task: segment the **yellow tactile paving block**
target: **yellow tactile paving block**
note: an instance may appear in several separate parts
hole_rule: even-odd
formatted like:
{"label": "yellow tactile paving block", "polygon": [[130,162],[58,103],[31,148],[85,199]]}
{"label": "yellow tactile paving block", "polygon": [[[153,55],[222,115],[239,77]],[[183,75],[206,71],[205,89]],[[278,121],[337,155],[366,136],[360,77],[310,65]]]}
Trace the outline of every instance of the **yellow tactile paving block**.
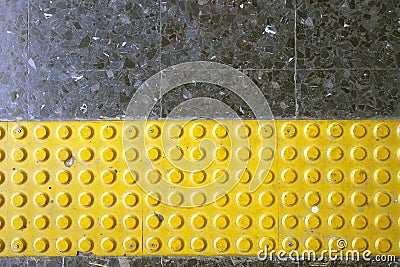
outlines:
{"label": "yellow tactile paving block", "polygon": [[349,251],[369,251],[374,255],[400,255],[400,163],[400,121],[305,121],[203,121],[184,122],[141,121],[49,122],[0,122],[0,256],[47,256],[74,255],[78,252],[88,252],[100,255],[256,255],[267,247],[267,251],[316,251],[317,256],[330,249]]}

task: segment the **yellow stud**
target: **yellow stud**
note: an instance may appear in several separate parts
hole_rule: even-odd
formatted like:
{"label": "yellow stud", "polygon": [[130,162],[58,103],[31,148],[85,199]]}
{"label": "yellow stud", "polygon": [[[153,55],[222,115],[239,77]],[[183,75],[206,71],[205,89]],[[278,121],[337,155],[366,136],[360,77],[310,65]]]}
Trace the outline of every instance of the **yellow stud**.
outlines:
{"label": "yellow stud", "polygon": [[337,161],[341,160],[344,154],[343,149],[338,146],[332,146],[328,148],[327,153],[328,158],[332,160],[333,161]]}
{"label": "yellow stud", "polygon": [[123,201],[124,205],[130,208],[134,207],[138,204],[139,200],[139,198],[137,194],[132,192],[127,192],[123,197]]}
{"label": "yellow stud", "polygon": [[261,126],[260,127],[259,133],[262,138],[265,139],[271,138],[274,133],[274,129],[273,126],[269,125],[270,124],[266,124]]}
{"label": "yellow stud", "polygon": [[93,240],[87,237],[82,237],[84,238],[79,239],[78,243],[78,247],[79,251],[86,252],[90,252],[93,248],[94,244]]}
{"label": "yellow stud", "polygon": [[81,182],[82,183],[87,185],[88,184],[92,183],[94,178],[94,175],[92,171],[88,170],[84,170],[79,173],[79,179]]}
{"label": "yellow stud", "polygon": [[269,229],[273,228],[275,224],[275,220],[273,216],[269,215],[262,215],[259,219],[259,223],[261,227],[268,230]]}
{"label": "yellow stud", "polygon": [[100,245],[102,250],[106,252],[111,252],[115,250],[116,246],[116,241],[112,238],[110,237],[106,237],[102,239]]}
{"label": "yellow stud", "polygon": [[251,239],[247,237],[241,237],[237,239],[236,245],[237,249],[241,252],[246,253],[250,251],[253,245]]}
{"label": "yellow stud", "polygon": [[92,149],[88,147],[84,147],[86,148],[82,148],[79,152],[79,158],[83,161],[88,162],[92,160],[94,156],[94,153]]}
{"label": "yellow stud", "polygon": [[106,230],[114,229],[116,225],[117,221],[115,217],[112,215],[104,215],[101,219],[101,226]]}
{"label": "yellow stud", "polygon": [[237,134],[240,138],[245,139],[243,138],[248,138],[250,136],[251,132],[251,130],[249,126],[244,124],[242,124],[237,127]]}
{"label": "yellow stud", "polygon": [[306,148],[304,152],[304,156],[307,160],[312,161],[313,161],[317,160],[320,156],[320,152],[318,148],[314,146],[310,146]]}
{"label": "yellow stud", "polygon": [[201,252],[206,249],[207,244],[204,238],[200,237],[194,237],[191,241],[190,245],[191,249],[195,251],[196,252]]}
{"label": "yellow stud", "polygon": [[281,199],[282,197],[282,203],[287,206],[292,206],[296,204],[298,199],[296,194],[294,192],[290,191],[287,191],[283,193]]}
{"label": "yellow stud", "polygon": [[282,171],[281,176],[282,181],[289,184],[294,183],[297,179],[297,174],[295,170],[291,168],[287,168]]}
{"label": "yellow stud", "polygon": [[[267,207],[271,206],[274,203],[275,199],[275,198],[272,192],[268,191],[264,191],[266,192],[262,192],[259,197],[259,202],[262,206]],[[286,203],[285,201],[282,202]]]}
{"label": "yellow stud", "polygon": [[389,159],[390,155],[390,150],[387,148],[383,146],[379,146],[375,148],[373,153],[376,160],[381,161],[385,161]]}
{"label": "yellow stud", "polygon": [[359,229],[363,229],[368,225],[368,221],[367,219],[364,215],[358,214],[357,214],[353,216],[351,220],[351,225],[356,229],[361,230]]}
{"label": "yellow stud", "polygon": [[161,130],[160,130],[159,126],[155,125],[156,124],[152,124],[148,126],[146,130],[146,133],[148,137],[153,139],[157,138],[160,134]]}
{"label": "yellow stud", "polygon": [[367,154],[366,150],[362,147],[360,146],[356,146],[351,149],[351,156],[353,160],[361,161],[365,159],[367,155]]}
{"label": "yellow stud", "polygon": [[64,230],[68,229],[71,225],[72,221],[70,217],[66,215],[61,215],[57,217],[56,221],[56,225],[58,229]]}
{"label": "yellow stud", "polygon": [[101,204],[106,207],[111,207],[115,205],[117,198],[114,193],[110,192],[106,192],[102,194],[101,199]]}
{"label": "yellow stud", "polygon": [[328,194],[328,201],[330,205],[335,207],[343,204],[344,198],[343,194],[337,191],[333,191]]}
{"label": "yellow stud", "polygon": [[27,219],[23,216],[17,215],[12,218],[11,223],[12,227],[16,230],[21,230],[26,228],[27,226]]}
{"label": "yellow stud", "polygon": [[192,126],[191,131],[192,137],[197,139],[201,138],[205,135],[206,131],[203,125],[199,124],[196,124]]}
{"label": "yellow stud", "polygon": [[36,228],[40,230],[46,229],[48,227],[49,223],[49,218],[47,216],[43,215],[39,215],[34,218],[34,223],[33,223],[35,227]]}
{"label": "yellow stud", "polygon": [[351,173],[351,178],[353,182],[357,184],[361,184],[365,182],[367,178],[367,175],[365,171],[360,169],[354,169]]}
{"label": "yellow stud", "polygon": [[352,248],[358,251],[365,251],[368,247],[368,242],[364,239],[366,238],[361,237],[357,237],[353,239],[352,244]]}
{"label": "yellow stud", "polygon": [[305,128],[305,131],[304,131],[307,137],[311,138],[315,138],[319,136],[320,132],[319,126],[317,124],[313,123],[310,123],[312,124],[308,124]]}
{"label": "yellow stud", "polygon": [[12,133],[14,138],[18,139],[19,140],[24,139],[27,135],[27,131],[26,127],[20,125],[15,127],[14,126]]}
{"label": "yellow stud", "polygon": [[22,238],[16,238],[12,240],[11,245],[11,250],[16,253],[20,253],[26,250],[27,245],[26,241]]}
{"label": "yellow stud", "polygon": [[47,193],[43,192],[39,192],[34,195],[34,201],[35,205],[42,208],[46,206],[49,202],[49,197]]}
{"label": "yellow stud", "polygon": [[296,250],[298,246],[298,242],[296,238],[292,237],[285,237],[282,241],[282,246],[284,250],[289,251]]}
{"label": "yellow stud", "polygon": [[161,242],[159,238],[155,237],[149,237],[146,241],[146,248],[151,252],[157,252],[161,247]]}
{"label": "yellow stud", "polygon": [[114,160],[116,158],[117,154],[116,150],[112,148],[108,147],[109,148],[106,148],[102,150],[102,155],[101,153],[103,160],[104,160],[108,162],[110,162]]}
{"label": "yellow stud", "polygon": [[131,253],[137,251],[138,247],[139,247],[138,242],[136,238],[130,237],[132,238],[126,238],[123,242],[123,246],[124,250]]}
{"label": "yellow stud", "polygon": [[341,229],[344,225],[344,220],[342,216],[337,214],[332,214],[328,219],[328,225],[333,229]]}
{"label": "yellow stud", "polygon": [[42,253],[47,251],[49,247],[49,243],[47,239],[43,238],[38,238],[34,240],[33,246],[34,248],[37,252]]}
{"label": "yellow stud", "polygon": [[93,127],[92,127],[88,125],[84,125],[79,129],[79,133],[80,137],[86,140],[90,139],[92,138],[94,134],[94,130]]}
{"label": "yellow stud", "polygon": [[343,129],[341,125],[339,124],[334,123],[328,126],[328,133],[329,137],[333,138],[337,138],[341,137],[343,133]]}
{"label": "yellow stud", "polygon": [[390,132],[390,130],[388,126],[382,123],[378,123],[380,124],[375,125],[373,132],[374,132],[375,137],[379,139],[383,139],[389,136]]}
{"label": "yellow stud", "polygon": [[297,153],[296,149],[292,146],[287,146],[283,148],[281,152],[281,157],[285,160],[290,161],[295,159],[297,155]]}
{"label": "yellow stud", "polygon": [[134,215],[126,215],[123,220],[123,224],[127,230],[128,229],[131,230],[136,229],[139,224],[139,219]]}
{"label": "yellow stud", "polygon": [[66,237],[61,237],[63,238],[58,238],[56,241],[56,247],[59,252],[63,253],[68,252],[71,248],[71,244],[72,246],[70,239]]}
{"label": "yellow stud", "polygon": [[304,178],[306,182],[311,183],[315,183],[319,181],[321,176],[319,171],[318,170],[314,168],[309,168],[311,169],[307,169],[304,173]]}
{"label": "yellow stud", "polygon": [[322,246],[321,242],[318,238],[314,237],[308,237],[305,242],[305,245],[308,250],[314,251],[318,251],[321,247]]}
{"label": "yellow stud", "polygon": [[351,200],[352,204],[356,206],[356,207],[360,207],[364,206],[367,202],[367,197],[364,193],[360,192],[354,192],[351,196]]}
{"label": "yellow stud", "polygon": [[355,123],[351,128],[351,133],[355,138],[359,139],[365,136],[367,131],[364,125],[360,123]]}
{"label": "yellow stud", "polygon": [[57,129],[56,133],[57,135],[60,139],[65,139],[63,140],[70,138],[72,134],[72,131],[70,127],[66,125],[60,125]]}
{"label": "yellow stud", "polygon": [[383,230],[388,229],[391,225],[391,220],[389,216],[387,215],[381,214],[376,217],[374,222],[376,227],[381,229]]}
{"label": "yellow stud", "polygon": [[238,228],[243,229],[248,229],[252,224],[252,219],[247,215],[240,214],[236,219],[236,224]]}
{"label": "yellow stud", "polygon": [[191,223],[192,227],[196,229],[200,229],[204,228],[207,222],[206,218],[202,215],[198,214],[195,214],[191,219]]}
{"label": "yellow stud", "polygon": [[226,137],[227,135],[227,129],[221,124],[217,124],[214,128],[214,134],[217,138],[222,139]]}
{"label": "yellow stud", "polygon": [[133,125],[127,125],[129,126],[125,127],[124,132],[124,136],[125,138],[130,140],[136,138],[138,133],[138,132],[137,128]]}
{"label": "yellow stud", "polygon": [[184,218],[179,214],[173,214],[169,217],[168,221],[168,225],[173,229],[178,229],[182,228],[182,227],[184,223]]}
{"label": "yellow stud", "polygon": [[42,162],[46,161],[49,157],[50,153],[49,152],[46,148],[38,148],[40,149],[36,149],[34,153],[34,158],[35,156],[36,161],[41,162]]}
{"label": "yellow stud", "polygon": [[194,183],[199,184],[204,182],[206,178],[206,174],[205,172],[200,170],[201,171],[195,171],[191,173],[191,178]]}
{"label": "yellow stud", "polygon": [[26,182],[27,178],[27,175],[25,171],[21,170],[16,170],[12,173],[12,177],[11,178],[14,183],[18,185],[20,185]]}
{"label": "yellow stud", "polygon": [[82,215],[81,217],[80,215],[78,222],[79,226],[83,229],[87,229],[85,230],[92,228],[93,224],[94,224],[94,220],[91,216],[87,215]]}
{"label": "yellow stud", "polygon": [[225,229],[229,224],[229,219],[226,215],[220,214],[215,216],[213,221],[215,226],[216,227],[220,229]]}
{"label": "yellow stud", "polygon": [[182,250],[184,246],[184,242],[182,238],[178,237],[171,237],[168,242],[168,245],[169,249],[173,252],[177,252]]}
{"label": "yellow stud", "polygon": [[282,218],[282,223],[286,228],[291,229],[295,228],[297,226],[298,222],[298,220],[296,216],[292,214],[284,214]]}
{"label": "yellow stud", "polygon": [[297,131],[296,127],[292,124],[286,124],[282,126],[281,132],[282,136],[286,138],[292,138],[296,136],[297,135]]}
{"label": "yellow stud", "polygon": [[319,227],[321,223],[321,221],[319,217],[317,215],[313,214],[310,214],[306,216],[305,221],[305,225],[309,228],[314,229]]}
{"label": "yellow stud", "polygon": [[176,139],[180,138],[182,135],[183,130],[181,126],[177,124],[173,124],[168,127],[169,138]]}
{"label": "yellow stud", "polygon": [[110,125],[105,125],[102,129],[102,137],[106,139],[113,139],[115,136],[117,131],[116,130],[114,126]]}
{"label": "yellow stud", "polygon": [[228,250],[229,246],[230,245],[228,240],[226,238],[222,237],[218,237],[214,240],[213,245],[214,249],[218,252],[224,252]]}
{"label": "yellow stud", "polygon": [[27,157],[27,153],[25,148],[20,147],[15,149],[14,149],[12,153],[12,157],[14,161],[19,162],[23,162]]}
{"label": "yellow stud", "polygon": [[34,134],[37,139],[46,139],[49,135],[49,128],[47,126],[43,125],[38,125],[34,130]]}

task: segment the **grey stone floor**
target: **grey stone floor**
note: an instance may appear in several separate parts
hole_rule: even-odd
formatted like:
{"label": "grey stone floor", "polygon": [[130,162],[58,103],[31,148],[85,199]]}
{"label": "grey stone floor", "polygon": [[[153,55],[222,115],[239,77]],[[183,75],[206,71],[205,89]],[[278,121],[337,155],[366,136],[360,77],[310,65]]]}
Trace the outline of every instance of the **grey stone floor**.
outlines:
{"label": "grey stone floor", "polygon": [[[54,120],[114,118],[123,116],[132,95],[145,80],[165,67],[184,62],[202,60],[224,63],[239,69],[252,78],[264,93],[276,118],[316,118],[321,119],[338,118],[342,119],[363,118],[399,118],[400,111],[400,0],[346,0],[336,1],[288,0],[210,1],[146,0],[0,0],[0,120]],[[102,258],[83,256],[78,258],[0,259],[0,266],[94,266],[93,263],[108,266],[135,266],[146,265],[177,266],[190,265],[227,266],[232,264],[251,265],[247,259],[226,258],[200,259],[139,258],[134,259]],[[162,99],[154,113],[154,117],[165,117],[174,106],[187,98],[187,91],[193,96],[218,94],[221,88],[204,84],[179,87]],[[243,108],[242,118],[250,116],[245,107],[238,106],[234,96],[227,95],[223,100],[236,110]]]}
{"label": "grey stone floor", "polygon": [[[112,117],[122,117],[133,93],[146,79],[160,70],[171,65],[196,60],[216,61],[240,69],[254,80],[265,94],[276,118],[392,118],[400,115],[400,71],[400,0],[368,0],[315,1],[289,0],[216,1],[200,0],[196,1],[110,0],[0,0],[0,95],[1,99],[0,118],[4,120],[14,120],[18,117],[29,120],[97,119],[101,116]],[[180,99],[178,90],[163,99],[155,113],[155,117],[167,116],[168,111]],[[202,85],[192,89],[200,95],[210,91],[210,86]],[[225,102],[233,105],[235,101],[226,96]]]}

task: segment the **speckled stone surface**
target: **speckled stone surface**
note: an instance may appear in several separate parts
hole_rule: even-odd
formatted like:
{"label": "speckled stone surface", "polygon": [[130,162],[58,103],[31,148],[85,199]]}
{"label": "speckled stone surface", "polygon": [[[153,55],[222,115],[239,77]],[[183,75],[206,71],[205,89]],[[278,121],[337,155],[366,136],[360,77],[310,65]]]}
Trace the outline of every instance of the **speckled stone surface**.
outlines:
{"label": "speckled stone surface", "polygon": [[[276,118],[352,119],[357,118],[400,118],[400,0],[371,0],[367,1],[345,0],[336,1],[286,0],[251,0],[247,1],[195,0],[191,1],[113,0],[0,0],[0,120],[59,120],[117,118],[123,116],[131,97],[144,81],[162,69],[175,64],[197,60],[207,60],[226,64],[239,69],[256,83],[265,95]],[[77,257],[57,258],[0,258],[0,266],[124,266],[267,266],[285,264],[277,262],[258,262],[253,259],[228,257],[220,258],[107,258],[87,255]],[[251,118],[252,114],[246,105],[236,96],[217,86],[199,83],[181,86],[164,97],[150,115],[154,118],[166,117],[180,102],[200,96],[217,98],[230,106],[243,118]]]}

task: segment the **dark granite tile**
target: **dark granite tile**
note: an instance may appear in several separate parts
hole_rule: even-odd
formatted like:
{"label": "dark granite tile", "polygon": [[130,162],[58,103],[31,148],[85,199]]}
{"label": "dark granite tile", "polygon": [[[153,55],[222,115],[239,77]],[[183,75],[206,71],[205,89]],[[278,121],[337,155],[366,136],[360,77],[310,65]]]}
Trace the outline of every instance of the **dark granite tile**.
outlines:
{"label": "dark granite tile", "polygon": [[28,5],[27,1],[4,0],[0,2],[0,56],[1,60],[0,65],[0,98],[2,102],[0,106],[0,120],[11,120],[17,117],[27,119],[27,108],[26,85],[28,69],[27,68],[28,63],[27,52],[27,19]]}
{"label": "dark granite tile", "polygon": [[[209,118],[234,118],[231,114],[236,114],[241,118],[254,118],[254,115],[245,101],[228,89],[213,84],[199,83],[194,83],[190,84],[186,84],[175,88],[163,96],[160,102],[162,109],[162,117],[165,118],[167,117],[176,119],[182,116],[187,119],[186,114],[193,114],[192,118],[204,113],[207,114]],[[228,105],[233,111],[226,109],[224,104]],[[212,103],[209,98],[215,99],[217,102]],[[183,107],[178,105],[186,105],[188,108]],[[185,103],[183,102],[194,100],[194,102],[189,102]],[[198,98],[208,98],[201,100]],[[177,112],[172,115],[172,111]],[[227,115],[228,111],[231,115]],[[219,107],[216,105],[222,105]],[[208,109],[205,112],[204,109]],[[174,111],[177,107],[178,109]]]}
{"label": "dark granite tile", "polygon": [[377,69],[396,68],[400,67],[400,1],[395,0],[381,1],[360,1],[356,0],[336,1],[318,1],[306,0],[297,2],[297,45],[298,67],[307,69],[326,68]]}
{"label": "dark granite tile", "polygon": [[[223,105],[224,104],[228,105],[234,112],[239,117],[243,119],[250,118],[255,118],[251,108],[245,100],[228,89],[217,85],[204,83],[192,83],[177,87],[166,94],[161,98],[162,114],[163,117],[177,118],[175,116],[184,114],[193,113],[194,115],[206,113],[214,116],[217,118],[236,118],[229,115]],[[295,114],[295,99],[294,71],[286,70],[266,71],[262,70],[258,71],[244,71],[244,74],[248,75],[263,93],[275,118],[293,117]],[[207,101],[199,103],[200,97],[211,98],[220,102],[221,108],[216,108],[217,103],[202,99],[201,101]],[[186,101],[191,101],[188,110],[181,105],[187,105]],[[177,107],[179,111],[173,115],[170,113]]]}
{"label": "dark granite tile", "polygon": [[313,71],[303,70],[298,72],[297,77],[299,91],[299,118],[305,118],[328,119],[355,119],[360,118],[364,119],[373,118],[399,118],[400,114],[400,73],[398,70],[366,71],[357,70],[353,71],[349,70],[333,70]]}
{"label": "dark granite tile", "polygon": [[294,79],[294,71],[286,70],[277,70],[269,71],[262,70],[258,71],[244,71],[255,83],[262,91],[268,102],[271,110],[275,118],[290,118],[295,116],[296,104],[295,86]]}
{"label": "dark granite tile", "polygon": [[138,67],[153,74],[159,67],[159,46],[160,40],[159,27],[159,6],[158,1],[147,0],[139,2],[126,0],[111,1],[107,0],[91,0],[87,1],[67,0],[55,0],[51,1],[43,0],[30,0],[30,23],[29,27],[30,51],[30,56],[35,62],[37,68],[44,71],[61,70],[83,70],[108,69],[129,69]]}
{"label": "dark granite tile", "polygon": [[[100,116],[113,118],[120,117],[125,114],[126,108],[132,96],[137,89],[147,78],[145,72],[141,70],[129,70],[115,71],[109,70],[107,71],[91,71],[69,72],[38,72],[30,78],[30,86],[32,90],[29,96],[30,105],[29,108],[30,119],[39,120],[44,118],[47,119],[66,120],[71,119],[99,119]],[[155,117],[159,114],[153,114]]]}
{"label": "dark granite tile", "polygon": [[294,64],[294,1],[290,0],[286,1],[275,0],[269,1],[228,1],[224,0],[210,1],[203,0],[193,1],[183,1],[173,0],[162,2],[161,9],[162,54],[161,59],[163,67],[185,62],[199,60],[215,61],[243,69],[250,68],[258,69],[275,68],[293,68]]}

